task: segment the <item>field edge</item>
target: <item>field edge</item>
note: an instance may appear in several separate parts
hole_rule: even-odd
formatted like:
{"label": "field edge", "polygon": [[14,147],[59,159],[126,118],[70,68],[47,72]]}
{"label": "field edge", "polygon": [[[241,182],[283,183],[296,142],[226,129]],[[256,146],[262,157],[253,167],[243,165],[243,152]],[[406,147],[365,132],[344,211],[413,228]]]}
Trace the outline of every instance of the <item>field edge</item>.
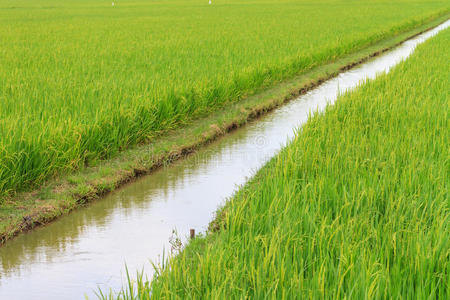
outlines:
{"label": "field edge", "polygon": [[336,61],[316,68],[255,95],[249,97],[235,104],[229,105],[205,118],[195,121],[189,126],[175,130],[147,145],[142,145],[122,152],[117,156],[109,160],[97,162],[95,166],[87,168],[74,174],[65,174],[49,181],[40,188],[30,192],[20,193],[12,197],[6,198],[0,209],[0,245],[21,233],[49,223],[59,217],[68,213],[76,208],[87,205],[91,201],[98,199],[122,186],[188,155],[226,134],[267,113],[314,88],[329,79],[393,48],[405,41],[433,28],[449,19],[450,15],[446,13],[423,25],[394,37],[389,38],[367,47],[356,53],[344,57]]}

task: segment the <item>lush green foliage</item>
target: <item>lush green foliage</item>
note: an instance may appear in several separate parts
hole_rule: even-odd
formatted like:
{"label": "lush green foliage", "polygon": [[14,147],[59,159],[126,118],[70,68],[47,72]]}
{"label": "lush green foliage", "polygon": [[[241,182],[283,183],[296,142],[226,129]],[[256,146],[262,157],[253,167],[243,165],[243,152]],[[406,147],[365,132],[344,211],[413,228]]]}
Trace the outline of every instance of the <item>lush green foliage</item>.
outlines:
{"label": "lush green foliage", "polygon": [[180,299],[200,297],[210,299],[248,298],[252,299],[273,298],[293,299],[297,296],[314,299],[337,298],[448,299],[450,295],[449,283],[450,265],[449,189],[450,65],[444,62],[450,61],[450,30],[446,30],[417,49],[412,58],[402,63],[390,73],[364,85],[354,92],[344,95],[323,114],[315,114],[300,131],[295,139],[228,203],[222,212],[223,229],[191,244],[162,271],[152,285],[152,292],[156,299],[176,297]]}
{"label": "lush green foliage", "polygon": [[149,140],[161,132],[181,125],[254,91],[382,39],[426,22],[429,18],[449,10],[448,1],[378,0],[366,1],[322,0],[290,0],[284,1],[262,0],[237,1],[215,0],[209,6],[206,0],[168,1],[118,0],[113,7],[110,2],[86,0],[0,0],[0,194],[12,191],[41,182],[53,174],[78,168],[92,160],[107,157],[130,145]]}

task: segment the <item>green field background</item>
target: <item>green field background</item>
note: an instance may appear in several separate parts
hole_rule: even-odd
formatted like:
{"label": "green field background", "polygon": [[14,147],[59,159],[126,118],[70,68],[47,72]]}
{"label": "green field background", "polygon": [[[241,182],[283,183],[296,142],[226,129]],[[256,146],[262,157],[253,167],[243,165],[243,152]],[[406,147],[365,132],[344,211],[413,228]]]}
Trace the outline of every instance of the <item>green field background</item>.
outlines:
{"label": "green field background", "polygon": [[50,176],[79,168],[95,160],[106,158],[131,145],[147,141],[167,130],[175,128],[263,88],[349,53],[354,52],[374,42],[425,23],[440,14],[448,13],[450,6],[448,1],[379,0],[359,1],[336,0],[244,1],[231,1],[213,0],[212,6],[206,1],[144,1],[118,0],[113,7],[111,1],[23,0],[0,0],[0,195],[41,183]]}

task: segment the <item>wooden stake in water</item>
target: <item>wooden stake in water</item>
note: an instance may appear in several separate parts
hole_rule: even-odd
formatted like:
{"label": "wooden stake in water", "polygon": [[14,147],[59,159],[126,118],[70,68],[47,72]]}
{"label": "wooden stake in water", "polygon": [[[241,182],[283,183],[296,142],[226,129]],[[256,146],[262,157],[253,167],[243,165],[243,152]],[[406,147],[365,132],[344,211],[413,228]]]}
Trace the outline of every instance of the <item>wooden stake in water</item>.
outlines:
{"label": "wooden stake in water", "polygon": [[195,237],[195,229],[190,229],[190,239],[194,239]]}

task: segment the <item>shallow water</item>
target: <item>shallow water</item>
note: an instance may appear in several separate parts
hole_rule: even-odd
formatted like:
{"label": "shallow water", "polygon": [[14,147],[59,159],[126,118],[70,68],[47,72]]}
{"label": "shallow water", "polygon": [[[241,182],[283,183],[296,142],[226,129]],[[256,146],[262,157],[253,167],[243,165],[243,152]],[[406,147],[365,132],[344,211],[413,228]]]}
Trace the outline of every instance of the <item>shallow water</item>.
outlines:
{"label": "shallow water", "polygon": [[386,71],[410,55],[416,46],[450,25],[448,21],[434,29],[411,40],[373,60],[344,73],[262,118],[228,135],[198,152],[166,168],[161,169],[115,192],[48,225],[17,237],[0,248],[0,299],[82,299],[85,294],[94,299],[94,291],[97,287],[119,289],[124,279],[125,262],[131,272],[144,268],[149,277],[153,273],[149,260],[158,261],[163,252],[170,249],[169,239],[174,228],[182,240],[186,240],[190,228],[195,228],[198,232],[204,231],[212,219],[217,208],[243,184],[293,137],[294,131],[306,121],[311,111],[324,109],[328,103],[334,103],[337,94],[356,87],[362,80],[375,77],[378,73]]}

